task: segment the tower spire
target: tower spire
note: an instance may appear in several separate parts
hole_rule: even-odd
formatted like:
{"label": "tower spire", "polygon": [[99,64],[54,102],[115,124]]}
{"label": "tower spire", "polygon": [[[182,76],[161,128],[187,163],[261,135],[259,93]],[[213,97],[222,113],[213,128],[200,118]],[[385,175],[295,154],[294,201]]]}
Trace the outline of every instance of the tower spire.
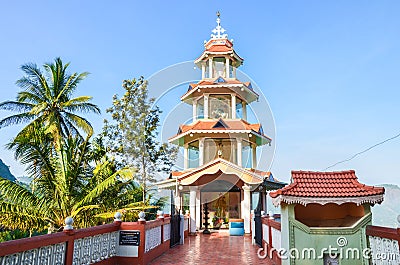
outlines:
{"label": "tower spire", "polygon": [[217,16],[217,20],[216,18],[217,25],[212,31],[211,38],[214,39],[225,39],[229,36],[227,34],[223,34],[227,31],[223,28],[222,28],[220,23],[221,21],[220,17],[220,13],[218,10],[216,14]]}

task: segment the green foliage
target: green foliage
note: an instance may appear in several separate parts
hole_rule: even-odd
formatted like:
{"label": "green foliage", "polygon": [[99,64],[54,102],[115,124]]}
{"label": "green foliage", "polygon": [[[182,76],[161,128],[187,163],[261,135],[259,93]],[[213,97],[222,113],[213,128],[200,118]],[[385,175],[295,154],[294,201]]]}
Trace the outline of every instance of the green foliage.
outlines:
{"label": "green foliage", "polygon": [[36,232],[32,233],[28,231],[22,231],[18,229],[15,230],[11,231],[6,231],[0,232],[0,242],[19,239],[24,238],[30,236],[40,235],[44,233],[40,233]]}
{"label": "green foliage", "polygon": [[[127,120],[118,118],[119,125],[111,126],[106,132],[116,132],[123,126],[123,132],[129,135],[126,139],[117,134],[110,141],[123,139],[133,142],[128,145],[124,143],[117,148],[125,147],[117,152],[112,148],[113,152],[124,158],[116,160],[108,156],[103,137],[99,136],[90,142],[93,130],[90,124],[85,118],[78,116],[73,112],[100,112],[97,106],[89,102],[90,96],[71,97],[80,81],[86,77],[87,73],[68,75],[66,71],[69,64],[64,65],[58,57],[53,64],[44,64],[45,75],[33,64],[22,65],[22,69],[26,75],[16,82],[24,91],[18,93],[17,100],[0,103],[0,109],[13,110],[20,112],[0,121],[0,128],[8,125],[29,122],[6,147],[14,151],[15,158],[27,167],[27,172],[32,181],[29,186],[0,177],[0,227],[7,230],[2,235],[6,240],[34,233],[53,232],[62,229],[66,217],[74,217],[74,227],[79,228],[86,227],[112,220],[115,211],[125,212],[124,219],[132,222],[137,219],[138,212],[145,210],[148,214],[148,218],[154,215],[157,209],[163,204],[163,200],[151,200],[151,195],[145,200],[141,200],[145,185],[140,187],[134,179],[135,175],[147,181],[149,176],[153,176],[150,171],[162,170],[169,161],[164,157],[169,150],[166,146],[160,145],[155,140],[159,109],[152,110],[145,101],[147,92],[134,83],[124,82],[128,94],[123,98],[123,104],[115,98],[114,119],[118,113],[132,117],[131,113],[137,107],[147,115],[136,114],[140,116],[136,123],[125,127],[121,124]],[[137,174],[133,166],[144,166],[145,170]],[[131,161],[125,166],[121,166],[123,161]],[[143,164],[138,163],[138,157],[144,160]],[[159,166],[156,164],[161,161],[167,161]],[[80,135],[80,130],[85,132],[86,136]],[[133,101],[138,105],[129,106]],[[137,128],[129,133],[133,127]],[[136,93],[141,93],[139,97]]]}
{"label": "green foliage", "polygon": [[112,122],[105,120],[105,124],[103,130],[103,134],[111,151],[117,158],[121,164],[133,166],[137,169],[136,178],[139,182],[143,192],[141,201],[146,202],[147,183],[155,182],[157,172],[169,172],[176,158],[177,149],[170,147],[166,144],[160,144],[157,140],[157,131],[159,124],[159,115],[162,111],[156,106],[154,106],[155,98],[148,98],[147,82],[142,77],[137,80],[124,80],[122,85],[125,91],[124,95],[120,98],[114,94],[112,107],[106,110],[111,114]]}
{"label": "green foliage", "polygon": [[56,58],[54,63],[43,64],[44,73],[34,64],[30,63],[20,66],[25,75],[15,83],[24,91],[19,92],[15,101],[7,101],[0,103],[0,109],[15,111],[18,113],[0,120],[0,128],[11,125],[29,122],[22,132],[39,124],[47,129],[52,135],[56,141],[61,137],[67,137],[70,135],[80,135],[79,129],[83,130],[87,135],[93,135],[93,129],[90,123],[86,119],[75,114],[75,112],[89,112],[100,113],[100,109],[95,105],[89,102],[92,97],[86,96],[71,98],[78,85],[88,74],[88,72],[68,74],[67,69],[70,63],[64,64],[60,58]]}
{"label": "green foliage", "polygon": [[[117,171],[114,162],[105,157],[92,167],[90,142],[79,137],[69,137],[64,140],[60,150],[56,151],[50,145],[46,144],[46,128],[31,128],[27,136],[19,134],[9,146],[15,151],[16,156],[22,163],[27,164],[33,179],[30,190],[10,181],[0,178],[0,224],[10,229],[33,230],[42,231],[51,226],[57,228],[61,228],[66,217],[70,216],[74,218],[74,226],[79,227],[86,227],[97,223],[95,215],[106,211],[117,210],[119,205],[114,206],[108,200],[117,199],[127,188],[133,179],[134,171],[130,168],[122,168]],[[108,197],[114,194],[115,197]]]}

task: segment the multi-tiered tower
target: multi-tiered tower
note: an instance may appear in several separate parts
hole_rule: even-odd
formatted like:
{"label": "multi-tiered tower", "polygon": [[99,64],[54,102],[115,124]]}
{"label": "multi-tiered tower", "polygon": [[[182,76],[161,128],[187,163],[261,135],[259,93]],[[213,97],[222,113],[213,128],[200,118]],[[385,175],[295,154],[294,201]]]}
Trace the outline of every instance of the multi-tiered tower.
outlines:
{"label": "multi-tiered tower", "polygon": [[239,218],[244,219],[245,233],[250,232],[250,221],[251,191],[265,181],[276,182],[270,173],[257,170],[257,147],[270,143],[271,139],[264,134],[261,124],[252,124],[247,121],[248,105],[260,97],[253,89],[250,82],[242,82],[236,78],[236,69],[242,65],[243,59],[233,50],[233,40],[229,40],[225,30],[221,27],[219,13],[216,28],[212,30],[211,38],[204,43],[205,50],[194,62],[202,70],[202,78],[200,82],[190,85],[187,91],[181,98],[183,102],[192,105],[193,113],[191,123],[179,126],[178,134],[169,139],[170,143],[175,144],[184,149],[184,170],[179,172],[172,172],[169,180],[158,183],[159,188],[176,187],[176,203],[177,207],[182,207],[182,198],[186,194],[190,199],[191,233],[202,227],[202,206],[207,202],[210,212],[209,223],[215,227],[221,227],[230,218]]}

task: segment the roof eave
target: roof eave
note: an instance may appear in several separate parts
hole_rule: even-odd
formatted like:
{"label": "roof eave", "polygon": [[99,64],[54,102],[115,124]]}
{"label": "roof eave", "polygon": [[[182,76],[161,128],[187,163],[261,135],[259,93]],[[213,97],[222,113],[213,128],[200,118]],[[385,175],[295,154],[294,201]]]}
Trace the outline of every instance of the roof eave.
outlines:
{"label": "roof eave", "polygon": [[311,203],[323,205],[330,203],[333,203],[339,205],[346,203],[354,203],[360,205],[367,203],[373,205],[378,203],[379,205],[384,199],[384,195],[380,194],[364,196],[344,197],[305,197],[297,196],[283,195],[281,194],[271,199],[275,206],[279,206],[283,202],[287,204],[300,204],[305,206]]}
{"label": "roof eave", "polygon": [[259,95],[253,90],[247,87],[246,85],[242,84],[234,84],[216,83],[218,84],[208,85],[199,85],[186,92],[182,97],[181,95],[181,101],[185,101],[189,99],[189,96],[195,92],[198,89],[213,88],[217,85],[219,85],[223,84],[228,88],[238,88],[242,89],[243,88],[249,93],[251,97],[248,101],[248,103],[252,102],[258,99],[259,97]]}
{"label": "roof eave", "polygon": [[178,135],[172,137],[168,139],[169,143],[178,145],[180,144],[175,142],[179,140],[179,139],[188,135],[191,133],[241,133],[246,133],[250,134],[250,133],[261,139],[262,143],[261,145],[267,144],[271,143],[272,139],[265,135],[259,133],[253,130],[229,130],[225,129],[221,130],[214,129],[208,130],[207,129],[203,130],[193,130],[191,129],[187,131]]}

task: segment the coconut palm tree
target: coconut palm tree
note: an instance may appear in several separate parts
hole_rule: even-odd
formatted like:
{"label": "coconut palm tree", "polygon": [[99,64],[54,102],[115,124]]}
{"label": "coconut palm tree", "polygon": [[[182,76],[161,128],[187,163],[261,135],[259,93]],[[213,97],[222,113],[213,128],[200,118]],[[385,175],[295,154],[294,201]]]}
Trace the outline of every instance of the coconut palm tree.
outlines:
{"label": "coconut palm tree", "polygon": [[41,231],[49,227],[57,229],[63,226],[64,219],[69,216],[73,217],[75,226],[80,227],[85,227],[96,224],[97,220],[94,215],[109,211],[109,201],[115,199],[104,194],[109,193],[122,193],[133,179],[134,171],[130,168],[115,169],[112,161],[106,158],[94,165],[90,159],[89,141],[76,136],[67,138],[59,151],[55,152],[51,145],[46,144],[46,137],[51,137],[45,128],[34,126],[27,128],[26,134],[19,134],[8,147],[15,151],[15,155],[23,164],[27,164],[30,169],[30,175],[34,177],[32,183],[34,189],[30,190],[6,179],[0,178],[0,224],[9,229],[32,230]]}
{"label": "coconut palm tree", "polygon": [[109,210],[104,208],[104,200],[110,200],[114,198],[104,198],[103,193],[107,191],[115,190],[119,192],[133,180],[134,171],[130,168],[115,169],[111,160],[105,159],[95,165],[92,164],[88,139],[84,140],[78,136],[66,138],[59,151],[55,152],[53,147],[49,145],[46,139],[51,138],[51,134],[44,127],[30,126],[24,134],[20,134],[7,146],[15,151],[15,157],[28,166],[28,174],[33,177],[32,184],[35,188],[30,190],[16,183],[0,178],[0,224],[9,229],[34,230],[42,230],[49,226],[57,228],[61,227],[66,217],[70,216],[74,218],[77,227],[85,227],[96,223],[94,215]]}
{"label": "coconut palm tree", "polygon": [[123,211],[125,220],[134,221],[140,211],[145,210],[150,214],[154,215],[156,210],[163,206],[164,198],[158,200],[149,198],[144,204],[141,200],[142,189],[134,180],[134,170],[130,168],[117,169],[116,163],[100,150],[104,148],[101,141],[96,141],[93,145],[77,136],[66,138],[60,150],[56,151],[48,142],[52,137],[46,129],[35,125],[27,129],[26,134],[20,134],[7,146],[15,152],[15,157],[28,167],[27,173],[33,178],[30,189],[0,177],[0,224],[8,229],[18,229],[22,231],[42,231],[49,227],[55,230],[61,228],[66,217],[72,216],[76,227],[86,227],[111,218],[116,211]]}
{"label": "coconut palm tree", "polygon": [[70,63],[64,64],[60,58],[56,58],[53,63],[44,64],[44,73],[34,64],[30,63],[22,65],[21,68],[25,75],[15,83],[24,91],[19,92],[15,101],[7,101],[0,103],[0,109],[15,111],[18,113],[0,120],[0,128],[14,124],[29,123],[23,130],[35,125],[45,126],[48,131],[52,133],[54,139],[64,138],[70,135],[80,135],[79,130],[83,130],[88,135],[92,135],[93,129],[89,121],[74,113],[79,112],[89,112],[100,113],[100,109],[96,105],[89,102],[92,97],[86,96],[72,97],[78,85],[88,74],[87,72],[69,74],[67,70]]}

